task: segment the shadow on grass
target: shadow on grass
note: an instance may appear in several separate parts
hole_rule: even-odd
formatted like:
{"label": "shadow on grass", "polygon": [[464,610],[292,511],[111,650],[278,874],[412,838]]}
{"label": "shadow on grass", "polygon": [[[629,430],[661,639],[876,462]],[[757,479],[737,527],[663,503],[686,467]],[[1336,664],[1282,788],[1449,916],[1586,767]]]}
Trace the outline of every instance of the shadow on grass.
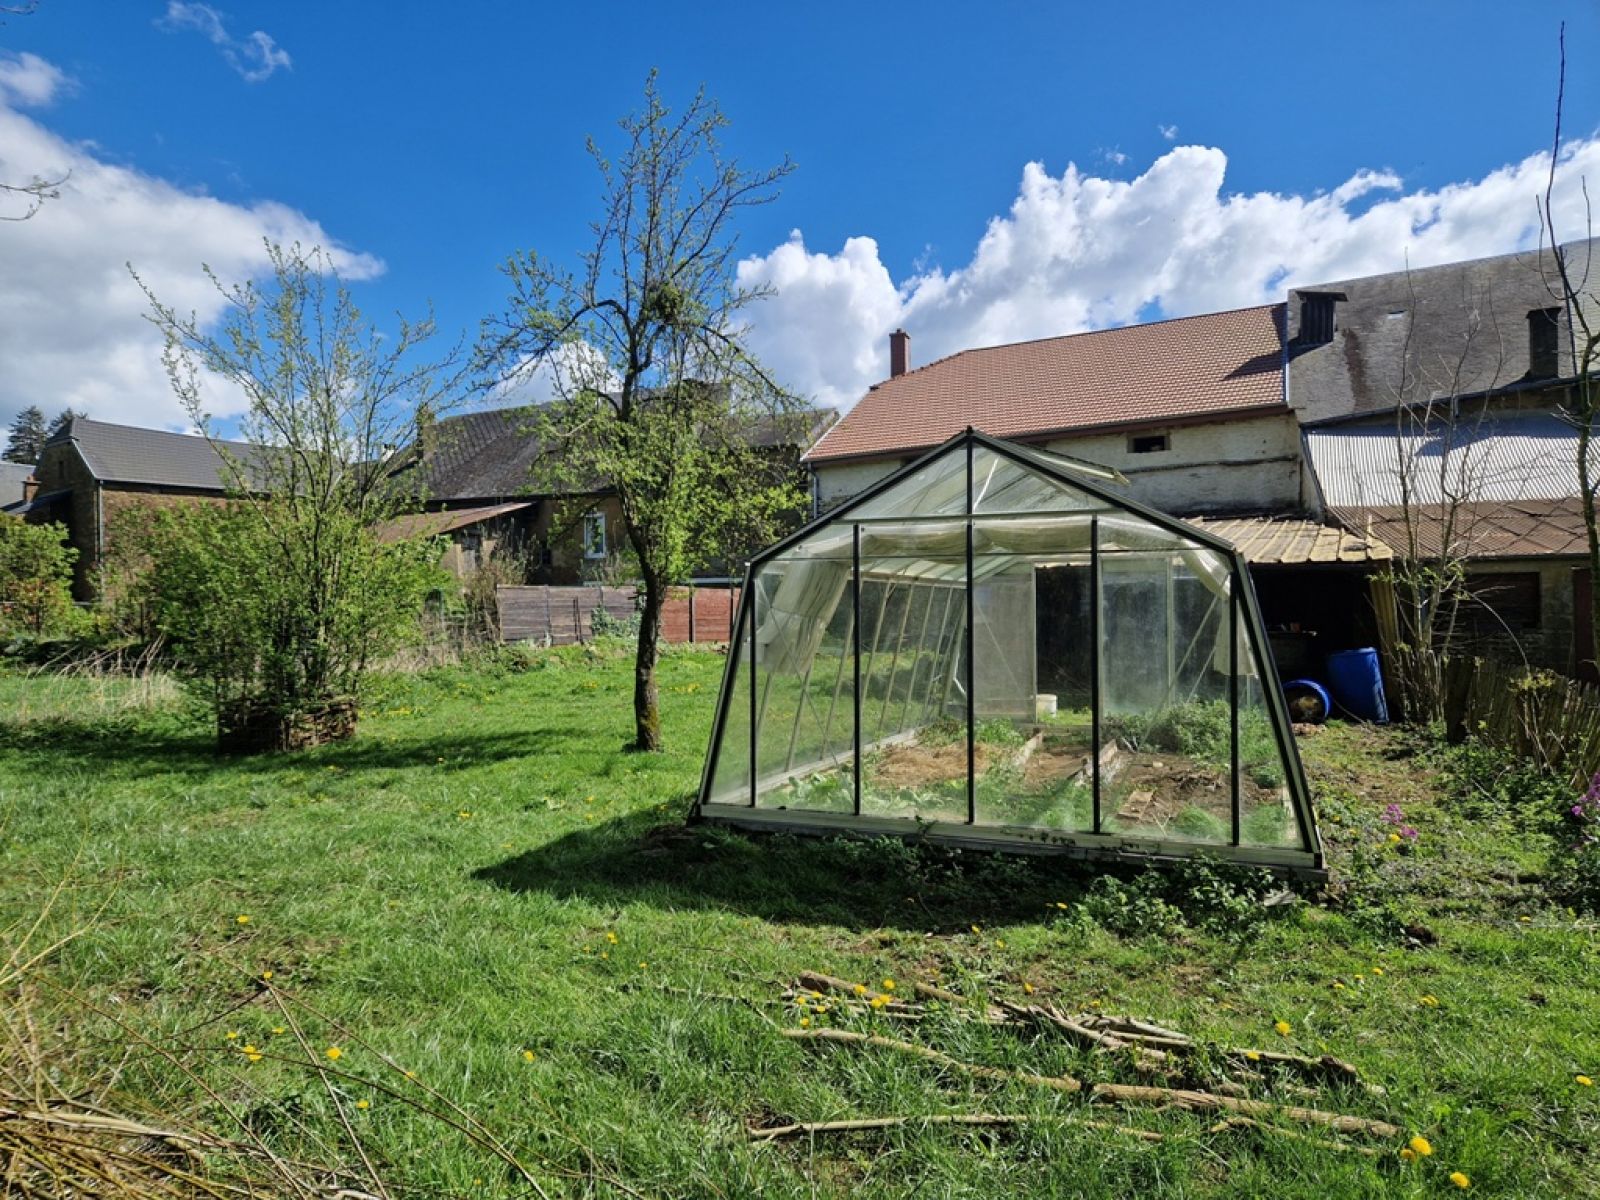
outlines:
{"label": "shadow on grass", "polygon": [[910,844],[891,838],[811,838],[782,834],[746,833],[704,826],[650,825],[647,817],[635,816],[580,830],[471,874],[473,879],[514,892],[539,892],[613,907],[641,901],[672,909],[731,911],[775,922],[837,926],[855,930],[890,928],[922,932],[960,931],[972,925],[1036,920],[1080,895],[1095,873],[1065,859],[1003,855]]}
{"label": "shadow on grass", "polygon": [[219,771],[234,775],[267,775],[333,767],[353,773],[368,769],[456,771],[557,750],[589,735],[587,728],[576,724],[497,733],[473,732],[445,736],[377,738],[358,734],[354,739],[297,752],[243,756],[218,754],[210,724],[184,719],[123,721],[101,718],[91,722],[57,720],[20,726],[0,726],[0,752],[54,773],[64,767],[116,774],[210,775]]}

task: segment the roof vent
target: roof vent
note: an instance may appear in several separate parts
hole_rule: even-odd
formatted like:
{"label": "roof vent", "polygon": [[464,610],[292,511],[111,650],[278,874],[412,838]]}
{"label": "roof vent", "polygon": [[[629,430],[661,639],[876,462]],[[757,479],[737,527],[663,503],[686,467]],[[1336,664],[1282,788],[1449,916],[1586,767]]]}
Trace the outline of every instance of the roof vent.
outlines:
{"label": "roof vent", "polygon": [[1294,342],[1297,348],[1306,349],[1331,343],[1336,328],[1335,307],[1336,303],[1347,299],[1346,293],[1336,292],[1300,291],[1300,328]]}
{"label": "roof vent", "polygon": [[897,329],[889,335],[890,349],[890,378],[896,378],[906,373],[909,368],[909,349],[910,335],[902,329]]}

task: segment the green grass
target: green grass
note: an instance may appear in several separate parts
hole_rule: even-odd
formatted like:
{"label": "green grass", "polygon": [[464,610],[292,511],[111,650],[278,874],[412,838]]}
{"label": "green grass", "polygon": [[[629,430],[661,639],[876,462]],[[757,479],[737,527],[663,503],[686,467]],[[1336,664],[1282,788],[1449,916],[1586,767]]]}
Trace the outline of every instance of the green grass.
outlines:
{"label": "green grass", "polygon": [[[232,1048],[246,1041],[275,1046],[276,1017],[249,976],[263,969],[483,1120],[519,1150],[585,1168],[563,1131],[638,1193],[658,1197],[1419,1196],[1454,1194],[1445,1174],[1465,1170],[1476,1194],[1517,1197],[1595,1195],[1600,1098],[1572,1076],[1600,1076],[1600,932],[1542,898],[1550,824],[1478,795],[1401,735],[1335,726],[1304,744],[1338,878],[1329,897],[1252,923],[1210,918],[1197,899],[1177,930],[1121,937],[1077,910],[1094,876],[1062,863],[914,850],[899,843],[753,838],[682,825],[701,767],[722,658],[705,652],[669,654],[661,666],[667,754],[629,755],[631,667],[624,657],[544,655],[524,672],[462,668],[388,682],[352,743],[295,756],[219,762],[204,723],[160,691],[136,705],[91,680],[0,678],[0,929],[36,910],[51,884],[74,881],[53,926],[87,928],[48,963],[45,977],[181,1048],[223,1098],[248,1102],[269,1132],[275,1104],[335,1136],[305,1069],[270,1060],[245,1068]],[[1156,1146],[1050,1121],[1001,1134],[918,1128],[753,1148],[742,1135],[747,1123],[948,1111],[1083,1115],[1076,1098],[958,1076],[889,1052],[804,1047],[778,1035],[798,1017],[777,998],[805,968],[861,979],[939,977],[967,992],[1020,1000],[1025,980],[1045,1003],[1129,1012],[1228,1044],[1276,1044],[1351,1060],[1386,1096],[1324,1091],[1314,1104],[1390,1120],[1433,1141],[1434,1157],[1405,1169],[1388,1146],[1376,1161],[1256,1132],[1207,1133],[1204,1118],[1130,1109],[1121,1119],[1178,1135]],[[389,1177],[456,1197],[522,1194],[458,1135],[375,1093],[356,1124]],[[897,1031],[971,1062],[1133,1079],[1050,1038],[944,1017]],[[66,1071],[96,1072],[122,1064],[124,1035],[80,1011],[62,1028]],[[217,1113],[193,1084],[136,1055],[117,1085],[126,1098]],[[1409,853],[1388,846],[1381,810],[1395,801],[1421,836]],[[352,1046],[340,1066],[390,1082],[372,1052]],[[551,1195],[614,1195],[607,1186],[549,1178]]]}

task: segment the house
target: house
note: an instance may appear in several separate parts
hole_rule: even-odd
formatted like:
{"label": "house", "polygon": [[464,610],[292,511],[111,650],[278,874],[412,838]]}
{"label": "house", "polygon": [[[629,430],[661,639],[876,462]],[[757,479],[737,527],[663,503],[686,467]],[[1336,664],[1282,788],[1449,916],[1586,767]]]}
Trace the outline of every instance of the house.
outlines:
{"label": "house", "polygon": [[34,465],[0,460],[0,512],[8,511],[25,503],[29,496],[34,469]]}
{"label": "house", "polygon": [[[1459,616],[1469,643],[1511,648],[1535,664],[1577,673],[1588,656],[1577,651],[1585,637],[1587,540],[1580,496],[1576,430],[1566,418],[1574,382],[1572,315],[1558,290],[1555,250],[1546,249],[1322,284],[1290,293],[1288,396],[1304,431],[1306,476],[1318,515],[1412,555],[1460,560],[1468,574],[1469,603]],[[1600,267],[1600,240],[1568,244],[1559,251],[1581,277]]]}
{"label": "house", "polygon": [[1177,516],[1232,541],[1245,553],[1281,665],[1317,666],[1325,652],[1373,642],[1372,590],[1391,551],[1381,541],[1328,523],[1317,514],[1304,467],[1299,420],[1286,395],[1286,305],[1271,305],[961,352],[918,369],[910,368],[906,333],[890,335],[891,378],[873,387],[807,454],[818,513],[825,512],[966,427],[1114,470],[1129,498]]}
{"label": "house", "polygon": [[77,552],[73,589],[76,597],[85,600],[100,596],[117,573],[134,568],[143,556],[144,538],[154,513],[170,505],[221,500],[235,472],[223,455],[228,455],[245,472],[260,450],[251,445],[75,417],[46,442],[34,472],[33,492],[25,504],[12,509],[34,522],[61,522],[67,529],[69,542]]}

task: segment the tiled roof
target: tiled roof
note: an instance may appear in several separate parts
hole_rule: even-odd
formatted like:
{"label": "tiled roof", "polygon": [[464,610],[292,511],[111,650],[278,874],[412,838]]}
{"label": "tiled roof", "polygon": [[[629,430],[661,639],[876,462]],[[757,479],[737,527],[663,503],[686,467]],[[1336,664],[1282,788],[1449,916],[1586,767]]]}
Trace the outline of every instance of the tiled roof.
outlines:
{"label": "tiled roof", "polygon": [[24,497],[24,484],[32,476],[34,469],[33,465],[6,461],[0,461],[0,509],[15,504],[21,503]]}
{"label": "tiled roof", "polygon": [[207,441],[203,436],[179,434],[76,417],[65,430],[49,440],[47,447],[66,441],[74,442],[95,478],[103,481],[221,491],[233,485],[232,473],[216,447],[220,447],[246,467],[260,449],[247,443]]}
{"label": "tiled roof", "polygon": [[1187,523],[1233,544],[1251,565],[1277,565],[1363,563],[1390,560],[1393,555],[1392,549],[1379,538],[1302,518],[1265,515],[1234,517],[1185,517]]}
{"label": "tiled roof", "polygon": [[[1506,558],[1540,556],[1572,557],[1588,552],[1580,499],[1566,498],[1472,503],[1457,505],[1450,538],[1456,556],[1470,558]],[[1439,557],[1445,540],[1446,505],[1416,506],[1409,523],[1403,506],[1380,506],[1329,508],[1329,516],[1351,530],[1367,537],[1374,537],[1393,547],[1396,554],[1407,553],[1412,525],[1416,530],[1417,552],[1424,557]]]}
{"label": "tiled roof", "polygon": [[937,445],[970,425],[993,436],[1023,438],[1062,431],[1233,413],[1283,404],[1282,322],[1285,308],[1278,304],[960,352],[876,385],[811,449],[806,461],[903,454]]}

